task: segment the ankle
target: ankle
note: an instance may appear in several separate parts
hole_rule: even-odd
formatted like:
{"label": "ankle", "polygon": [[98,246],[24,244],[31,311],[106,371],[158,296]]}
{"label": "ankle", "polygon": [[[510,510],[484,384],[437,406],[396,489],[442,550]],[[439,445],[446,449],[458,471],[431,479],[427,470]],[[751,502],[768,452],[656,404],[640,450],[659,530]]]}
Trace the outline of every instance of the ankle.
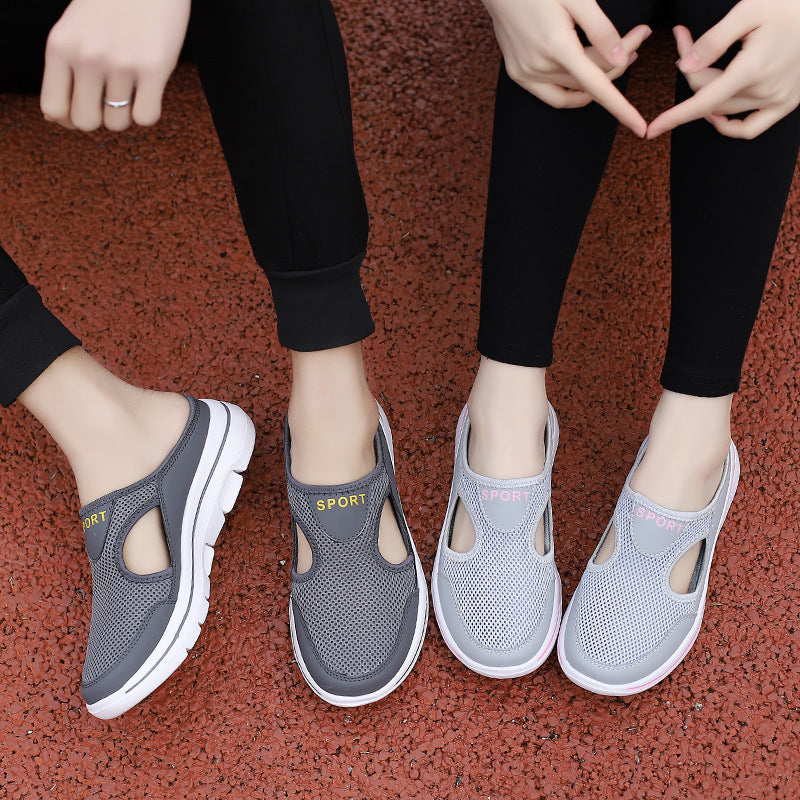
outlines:
{"label": "ankle", "polygon": [[379,423],[378,407],[365,378],[359,343],[343,348],[312,353],[293,353],[294,378],[287,416],[291,437],[292,474],[299,481],[315,485],[346,483],[363,477],[375,467],[374,437]]}
{"label": "ankle", "polygon": [[374,439],[378,425],[377,405],[370,395],[371,406],[347,409],[346,413],[317,413],[299,412],[293,407],[287,415],[291,437],[290,459],[292,476],[300,482],[315,485],[333,485],[351,482],[367,475],[376,465]]}
{"label": "ankle", "polygon": [[529,477],[540,473],[544,467],[545,454],[544,437],[548,413],[548,403],[545,388],[545,370],[499,363],[483,358],[468,403],[471,429],[468,456],[470,467],[479,474],[498,479]]}
{"label": "ankle", "polygon": [[130,385],[116,377],[80,348],[74,348],[54,361],[20,396],[22,403],[37,417],[64,452],[75,474],[81,502],[85,504],[108,492],[125,486],[145,476],[159,465],[179,437],[188,417],[188,402],[181,395],[149,391]]}
{"label": "ankle", "polygon": [[730,446],[730,396],[719,398],[703,398],[681,395],[665,391],[654,413],[651,423],[647,450],[631,481],[631,488],[659,504],[677,511],[698,511],[710,502],[718,486]]}
{"label": "ankle", "polygon": [[731,435],[730,422],[732,395],[709,398],[684,395],[664,391],[652,418],[649,435],[649,447],[666,457],[667,453],[672,452],[691,461],[691,466],[700,474],[720,468],[724,463],[729,447]]}
{"label": "ankle", "polygon": [[75,446],[66,454],[75,475],[80,501],[84,504],[114,490],[134,483],[157,469],[172,449],[185,427],[189,414],[188,401],[182,395],[154,391],[128,386],[124,397],[110,402],[99,410],[95,426],[87,432],[80,446]]}

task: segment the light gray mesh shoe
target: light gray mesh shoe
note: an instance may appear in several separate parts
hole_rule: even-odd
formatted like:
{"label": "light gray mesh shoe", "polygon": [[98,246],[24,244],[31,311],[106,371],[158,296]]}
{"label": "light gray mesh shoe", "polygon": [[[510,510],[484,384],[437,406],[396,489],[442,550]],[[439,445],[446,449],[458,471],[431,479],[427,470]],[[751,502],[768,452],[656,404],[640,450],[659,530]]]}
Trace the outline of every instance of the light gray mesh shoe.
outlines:
{"label": "light gray mesh shoe", "polygon": [[[427,626],[428,608],[427,588],[421,564],[407,526],[395,480],[391,432],[384,413],[379,407],[380,424],[375,437],[376,467],[369,475],[350,484],[333,486],[310,486],[296,481],[291,474],[289,422],[284,422],[286,475],[294,536],[292,584],[289,612],[291,637],[297,663],[307,683],[317,695],[333,705],[351,707],[380,700],[400,685],[410,672],[419,655]],[[378,530],[382,509],[388,497],[393,508],[408,555],[400,565],[387,562],[378,551]],[[297,574],[297,525],[302,530],[312,549],[312,565],[307,572]]]}
{"label": "light gray mesh shoe", "polygon": [[[467,445],[471,426],[466,405],[459,420],[456,436],[454,478],[432,576],[433,603],[439,628],[448,647],[469,668],[488,677],[509,678],[527,674],[538,668],[547,658],[555,644],[561,613],[561,583],[554,559],[552,509],[550,500],[552,467],[558,443],[559,429],[554,410],[550,406],[546,428],[546,466],[540,475],[519,480],[494,480],[477,475],[467,464]],[[469,552],[460,554],[449,547],[458,501],[464,504],[475,530],[475,543]],[[539,554],[535,546],[535,535],[540,519],[544,525],[545,555]]]}
{"label": "light gray mesh shoe", "polygon": [[[250,418],[238,407],[218,401],[189,399],[190,416],[180,439],[160,467],[139,482],[99,498],[79,511],[92,570],[92,614],[81,690],[89,712],[106,720],[122,714],[161,685],[181,663],[197,639],[208,610],[213,546],[224,522],[224,515],[232,509],[254,446],[255,432]],[[126,536],[143,514],[156,507],[160,508],[171,564],[167,570],[150,575],[138,575],[128,570],[121,555]]]}
{"label": "light gray mesh shoe", "polygon": [[[558,657],[565,674],[578,685],[598,694],[623,696],[645,691],[667,676],[687,654],[699,633],[706,599],[711,563],[717,540],[739,482],[739,459],[732,441],[720,484],[711,503],[702,511],[687,513],[665,509],[630,489],[630,480],[646,449],[646,439],[622,490],[612,521],[615,533],[615,547],[610,559],[599,565],[594,561],[611,527],[610,523],[585,571],[565,613],[558,642]],[[670,574],[678,559],[697,543],[703,543],[688,595],[675,593],[669,585]]]}

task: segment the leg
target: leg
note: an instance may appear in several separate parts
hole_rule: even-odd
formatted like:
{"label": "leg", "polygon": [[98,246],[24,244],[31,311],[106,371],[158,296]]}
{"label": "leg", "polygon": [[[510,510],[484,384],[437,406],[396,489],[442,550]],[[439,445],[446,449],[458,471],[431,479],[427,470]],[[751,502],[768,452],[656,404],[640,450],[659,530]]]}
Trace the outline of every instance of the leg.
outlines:
{"label": "leg", "polygon": [[[725,138],[703,121],[681,127],[672,134],[673,289],[670,334],[662,377],[664,391],[653,416],[646,450],[637,460],[619,499],[613,520],[566,611],[559,640],[559,658],[567,676],[583,687],[604,694],[625,695],[643,691],[664,678],[682,661],[700,631],[713,551],[738,482],[738,457],[730,438],[731,399],[739,384],[743,358],[757,310],[800,145],[800,109],[796,111],[753,142]],[[685,23],[697,38],[736,4],[731,0],[702,3],[675,1],[676,22]],[[689,96],[689,87],[679,76],[677,101]]]}
{"label": "leg", "polygon": [[[465,412],[459,420],[453,485],[432,579],[434,603],[440,628],[449,647],[469,668],[491,677],[515,677],[535,670],[552,651],[561,615],[561,584],[554,558],[552,511],[550,500],[551,473],[559,430],[546,396],[545,371],[552,361],[552,340],[566,280],[615,135],[616,121],[597,104],[568,112],[548,106],[511,81],[503,67],[498,83],[484,248],[480,326],[477,346],[483,356]],[[651,18],[654,2],[614,2],[600,3],[622,34]]]}
{"label": "leg", "polygon": [[272,287],[281,344],[295,351],[314,351],[343,346],[365,338],[374,328],[358,277],[366,245],[369,222],[354,154],[346,62],[333,11],[327,0],[274,0],[268,3],[230,2],[199,0],[193,6],[190,34],[199,72],[231,174],[245,227],[257,261],[266,273]]}
{"label": "leg", "polygon": [[0,5],[0,93],[38,93],[41,87],[46,38],[49,32],[69,4],[69,0],[32,0],[24,3],[5,2]]}
{"label": "leg", "polygon": [[[547,410],[544,369],[552,363],[552,340],[563,293],[571,264],[615,135],[616,121],[597,105],[570,111],[554,110],[511,81],[503,67],[498,84],[484,248],[478,348],[483,357],[468,403],[471,423],[470,464],[479,474],[500,478],[539,474],[544,463],[544,432]],[[463,552],[471,548],[475,535],[462,506],[458,508],[451,546]]]}
{"label": "leg", "polygon": [[368,234],[367,214],[354,154],[346,61],[333,10],[324,0],[260,3],[224,3],[207,1],[195,3],[191,27],[192,40],[203,84],[231,173],[245,226],[256,258],[270,281],[277,315],[279,340],[291,350],[294,377],[289,407],[294,475],[303,482],[342,483],[360,477],[375,466],[372,441],[378,421],[377,410],[365,377],[358,343],[375,329],[358,279]]}
{"label": "leg", "polygon": [[[43,305],[39,296],[6,253],[0,249],[0,402],[7,406],[17,398],[40,421],[63,450],[74,473],[81,505],[132,483],[153,471],[164,459],[183,429],[188,412],[187,401],[179,395],[154,392],[135,387],[115,377],[84,351],[79,342]],[[124,559],[131,571],[144,574],[164,569],[169,565],[160,518],[154,510],[143,517],[125,541]]]}
{"label": "leg", "polygon": [[[366,208],[354,155],[348,81],[344,50],[329,0],[278,0],[262,3],[198,0],[193,7],[191,34],[200,74],[237,194],[243,219],[256,259],[270,281],[277,316],[279,341],[292,352],[293,380],[286,435],[288,488],[296,543],[290,613],[294,649],[304,677],[320,696],[335,704],[356,705],[383,697],[403,679],[415,661],[427,614],[424,578],[402,515],[379,423],[379,411],[365,378],[360,342],[375,329],[358,279],[369,229]],[[378,554],[396,568],[371,574],[373,556],[344,558],[341,552],[374,533]],[[409,628],[399,604],[385,605],[395,590],[415,597]],[[339,614],[331,614],[331,603],[321,601],[332,586]],[[394,641],[393,656],[383,650],[386,641]],[[348,653],[341,652],[342,641],[351,641]],[[354,581],[353,564],[364,568]],[[387,584],[405,580],[402,590]],[[336,517],[343,502],[348,511]],[[393,663],[400,653],[404,664]]]}
{"label": "leg", "polygon": [[[373,446],[374,433],[378,426],[377,406],[366,382],[360,342],[340,348],[315,352],[292,352],[293,377],[292,392],[288,412],[289,427],[292,432],[291,457],[293,476],[304,483],[318,485],[351,483],[375,469],[376,456]],[[387,499],[380,519],[378,545],[381,554],[391,563],[398,564],[405,560],[408,554]],[[297,532],[299,549],[297,571],[302,574],[311,567],[311,552],[301,530]]]}
{"label": "leg", "polygon": [[[186,399],[180,395],[143,389],[127,383],[109,372],[79,346],[60,356],[20,394],[19,400],[44,426],[63,450],[75,475],[80,500],[82,507],[110,492],[130,485],[153,472],[164,460],[178,439],[187,421],[189,409]],[[151,574],[165,569],[171,564],[159,511],[155,507],[139,519],[125,539],[122,556],[128,569],[137,574]]]}
{"label": "leg", "polygon": [[[482,290],[478,348],[483,356],[469,401],[471,427],[470,464],[479,474],[500,478],[527,476],[539,473],[544,463],[544,432],[547,413],[545,370],[552,362],[552,340],[568,274],[615,135],[617,121],[595,103],[584,109],[564,111],[551,108],[514,83],[502,68],[498,85],[483,260]],[[600,4],[621,33],[651,19],[654,2],[632,3],[613,1]],[[457,513],[451,546],[461,552],[470,549],[475,535],[462,508]]]}
{"label": "leg", "polygon": [[[240,409],[214,401],[190,401],[180,395],[147,391],[125,383],[103,368],[80,347],[80,342],[44,307],[39,296],[7,254],[0,249],[0,400],[5,406],[19,398],[61,446],[73,470],[84,510],[81,516],[92,570],[92,616],[81,690],[90,712],[106,719],[124,712],[160,685],[180,663],[196,639],[208,609],[207,591],[213,543],[235,499],[253,442],[252,424]],[[41,55],[48,29],[34,13],[42,5],[36,0],[20,20],[6,7],[0,14],[3,22],[20,23],[18,40],[13,27],[3,26],[3,35],[10,35],[16,54],[21,43]],[[35,90],[41,82],[41,59],[22,59],[3,75],[3,90]],[[66,4],[46,3],[53,22]]]}
{"label": "leg", "polygon": [[[688,511],[702,509],[715,492],[729,446],[731,397],[738,388],[743,360],[760,301],[800,145],[800,108],[752,142],[723,137],[702,120],[680,128],[672,134],[672,182],[673,278],[670,333],[661,382],[665,390],[651,422],[648,450],[634,477],[633,487],[665,507]],[[685,23],[699,37],[735,4],[729,0],[712,3],[677,2],[677,21]],[[698,545],[680,561],[673,576],[673,589],[686,592],[698,554]],[[688,97],[691,89],[679,76],[676,103]]]}
{"label": "leg", "polygon": [[[80,348],[80,342],[43,305],[40,297],[8,255],[0,249],[0,402],[6,406],[18,398],[40,421],[64,451],[75,474],[81,505],[142,478],[160,463],[182,431],[188,413],[184,397],[140,390],[114,377]],[[0,14],[0,30],[6,46],[0,48],[0,91],[37,92],[41,85],[46,36],[67,5],[64,0],[37,0],[23,7],[5,3]],[[145,516],[126,539],[124,558],[129,569],[140,574],[158,571],[169,566],[160,519],[154,510]]]}

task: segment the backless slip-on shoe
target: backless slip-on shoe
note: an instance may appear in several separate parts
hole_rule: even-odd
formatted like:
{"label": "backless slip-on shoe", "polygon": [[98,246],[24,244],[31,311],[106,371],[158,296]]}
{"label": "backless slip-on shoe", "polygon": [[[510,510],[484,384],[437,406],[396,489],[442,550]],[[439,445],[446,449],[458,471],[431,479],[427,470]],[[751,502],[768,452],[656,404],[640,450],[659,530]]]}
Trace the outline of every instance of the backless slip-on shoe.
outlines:
{"label": "backless slip-on shoe", "polygon": [[[555,645],[561,613],[561,581],[555,564],[551,499],[551,475],[559,434],[555,412],[550,405],[546,427],[546,454],[544,471],[535,477],[511,480],[495,480],[478,475],[467,464],[467,450],[470,428],[468,410],[465,405],[458,423],[455,450],[455,467],[450,497],[432,575],[432,595],[438,626],[448,647],[467,667],[485,676],[496,678],[518,677],[534,671],[545,661]],[[475,530],[475,541],[470,551],[461,554],[449,547],[457,503],[463,503]],[[545,554],[540,554],[535,546],[535,535],[540,520],[544,528]]]}
{"label": "backless slip-on shoe", "polygon": [[[351,707],[378,701],[398,687],[410,672],[419,655],[426,630],[428,611],[427,588],[423,570],[404,516],[395,480],[391,430],[379,405],[380,423],[374,439],[377,465],[369,475],[348,485],[314,486],[299,483],[291,474],[289,421],[284,423],[286,476],[294,537],[292,584],[289,610],[291,639],[297,663],[306,682],[317,695],[333,705]],[[391,564],[378,551],[378,529],[382,510],[387,497],[392,505],[408,555],[401,564]],[[312,565],[307,572],[297,574],[297,530],[299,525],[312,549]]]}
{"label": "backless slip-on shoe", "polygon": [[[732,441],[719,486],[710,504],[699,512],[678,512],[661,507],[630,488],[631,477],[646,451],[646,439],[622,490],[613,517],[615,545],[611,558],[599,565],[594,561],[611,527],[610,523],[585,571],[565,613],[558,642],[558,657],[563,670],[571,681],[592,692],[619,697],[642,692],[665,678],[686,656],[699,633],[707,595],[711,563],[718,537],[736,490],[740,469],[737,451]],[[698,542],[703,544],[687,595],[676,593],[670,588],[670,575],[678,559]]]}
{"label": "backless slip-on shoe", "polygon": [[[80,511],[92,573],[92,615],[81,690],[90,714],[107,720],[122,714],[159,687],[184,660],[197,639],[208,611],[213,546],[224,522],[224,516],[234,505],[254,446],[255,432],[251,419],[237,406],[213,400],[198,400],[188,397],[191,414],[178,442],[161,465],[152,474],[131,485],[95,500]],[[122,554],[125,538],[134,525],[149,509],[160,508],[170,559],[170,568],[152,575],[137,575],[126,568]]]}

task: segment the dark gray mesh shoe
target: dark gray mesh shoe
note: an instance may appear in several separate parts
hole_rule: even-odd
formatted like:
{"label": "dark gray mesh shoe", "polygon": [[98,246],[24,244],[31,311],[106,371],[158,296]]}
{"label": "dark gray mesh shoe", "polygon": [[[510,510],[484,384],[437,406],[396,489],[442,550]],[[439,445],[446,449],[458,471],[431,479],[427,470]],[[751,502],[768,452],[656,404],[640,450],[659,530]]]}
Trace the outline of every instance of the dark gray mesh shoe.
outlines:
{"label": "dark gray mesh shoe", "polygon": [[[254,446],[255,430],[249,417],[238,407],[217,401],[188,398],[191,412],[183,434],[160,467],[141,481],[100,498],[80,510],[92,572],[92,615],[81,691],[91,714],[107,720],[125,712],[161,685],[182,662],[197,639],[208,609],[213,548],[224,521],[224,515],[232,509]],[[137,575],[126,568],[121,552],[128,532],[148,510],[160,508],[171,562],[170,568],[152,575]]]}
{"label": "dark gray mesh shoe", "polygon": [[[427,625],[428,601],[424,573],[403,513],[395,478],[391,433],[384,412],[379,407],[380,425],[375,435],[376,468],[361,480],[339,486],[310,486],[296,481],[291,475],[289,423],[284,424],[287,485],[294,533],[292,584],[289,612],[292,643],[302,674],[315,693],[328,702],[340,706],[356,706],[377,701],[398,687],[410,672],[419,655]],[[409,556],[400,565],[385,561],[378,549],[378,526],[385,499],[390,499]],[[309,571],[297,574],[297,529],[298,524],[310,544],[313,558]]]}

